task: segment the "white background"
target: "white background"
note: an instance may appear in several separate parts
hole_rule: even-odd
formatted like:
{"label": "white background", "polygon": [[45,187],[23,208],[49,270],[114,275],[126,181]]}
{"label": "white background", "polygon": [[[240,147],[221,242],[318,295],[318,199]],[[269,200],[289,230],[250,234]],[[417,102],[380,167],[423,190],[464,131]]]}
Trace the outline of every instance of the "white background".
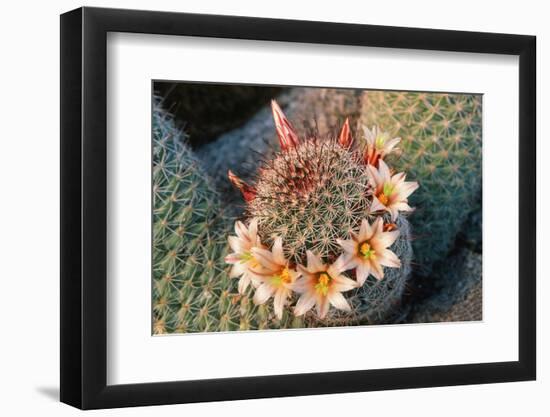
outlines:
{"label": "white background", "polygon": [[[1,179],[3,203],[0,207],[2,301],[0,305],[4,336],[0,345],[1,395],[0,409],[6,415],[73,415],[75,410],[57,403],[58,381],[58,278],[59,266],[58,255],[59,204],[58,177],[59,89],[58,14],[82,4],[71,1],[59,1],[55,5],[44,2],[8,3],[3,6],[1,20],[2,64],[0,68],[3,83],[0,116],[2,124]],[[392,1],[369,4],[342,0],[325,4],[302,2],[212,1],[188,2],[159,0],[155,2],[135,1],[88,1],[88,5],[212,13],[250,15],[422,27],[524,33],[538,35],[539,212],[549,212],[550,206],[548,196],[542,194],[542,185],[549,179],[550,167],[542,165],[542,156],[550,151],[541,139],[550,133],[543,127],[542,116],[547,107],[550,88],[539,77],[548,66],[549,52],[547,45],[550,36],[541,2],[536,1],[485,3],[464,0],[458,3]],[[547,353],[550,347],[549,304],[542,304],[550,289],[548,264],[539,263],[539,346],[538,382],[321,396],[310,397],[104,411],[93,414],[106,415],[272,415],[306,413],[321,415],[356,413],[379,415],[463,416],[468,415],[548,415],[549,409],[547,393],[550,389],[550,369]],[[550,250],[550,222],[539,215],[539,260]]]}
{"label": "white background", "polygon": [[[517,361],[517,303],[518,277],[517,255],[502,263],[502,253],[517,253],[518,213],[516,203],[502,211],[501,195],[506,195],[509,201],[517,201],[518,173],[518,61],[518,57],[317,45],[126,34],[111,34],[108,38],[108,231],[108,384],[118,384],[314,372],[508,361]],[[150,121],[151,79],[182,79],[200,81],[244,82],[369,88],[483,93],[483,177],[484,187],[483,322],[416,325],[352,327],[328,329],[176,335],[152,338],[150,331],[151,276]],[[343,352],[336,360],[326,360],[327,352]],[[502,239],[502,226],[507,223],[508,239]],[[196,358],[192,361],[174,361],[174,357]],[[219,62],[227,62],[222,73],[219,69]],[[355,354],[374,349],[376,354]],[[501,172],[506,172],[508,180],[502,181]],[[218,350],[223,345],[223,356]]]}

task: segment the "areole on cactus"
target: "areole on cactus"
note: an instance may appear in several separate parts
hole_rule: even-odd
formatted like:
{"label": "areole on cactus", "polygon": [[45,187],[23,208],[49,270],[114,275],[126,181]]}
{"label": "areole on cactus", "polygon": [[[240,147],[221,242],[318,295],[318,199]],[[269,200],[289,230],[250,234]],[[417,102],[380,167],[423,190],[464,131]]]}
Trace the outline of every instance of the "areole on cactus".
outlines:
{"label": "areole on cactus", "polygon": [[[299,317],[314,307],[318,318],[325,319],[331,306],[341,311],[350,311],[350,297],[345,298],[346,293],[357,295],[369,275],[378,280],[384,279],[384,268],[400,268],[399,254],[392,252],[391,247],[401,233],[397,223],[399,212],[412,210],[408,203],[408,197],[419,185],[414,182],[406,182],[404,173],[392,174],[383,159],[400,142],[375,129],[366,133],[366,146],[353,140],[349,122],[345,120],[338,136],[334,138],[311,136],[300,138],[275,101],[272,101],[272,111],[281,150],[258,169],[254,183],[248,184],[229,170],[228,178],[241,192],[246,203],[246,226],[239,222],[236,227],[238,237],[229,237],[234,253],[225,259],[233,265],[232,276],[240,279],[239,287],[244,288],[250,283],[256,287],[255,303],[263,304],[273,296],[276,315],[281,317],[283,308],[288,307]],[[254,233],[254,239],[243,240],[243,236]],[[406,220],[399,216],[399,224],[404,225]],[[246,256],[235,256],[245,250]]]}

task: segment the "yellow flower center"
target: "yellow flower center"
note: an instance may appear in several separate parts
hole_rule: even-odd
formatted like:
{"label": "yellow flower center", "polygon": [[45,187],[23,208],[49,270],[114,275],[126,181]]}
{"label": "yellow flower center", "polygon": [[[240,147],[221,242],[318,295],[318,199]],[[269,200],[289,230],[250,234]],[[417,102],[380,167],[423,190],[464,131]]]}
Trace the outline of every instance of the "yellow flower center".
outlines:
{"label": "yellow flower center", "polygon": [[387,135],[378,135],[375,140],[375,145],[377,149],[381,149],[384,147],[387,137]]}
{"label": "yellow flower center", "polygon": [[390,183],[385,183],[380,193],[376,196],[380,202],[384,205],[387,205],[389,201],[389,197],[391,196],[394,191],[394,186]]}
{"label": "yellow flower center", "polygon": [[361,255],[362,255],[364,259],[370,259],[375,257],[375,250],[372,249],[369,243],[365,241],[359,247],[359,251]]}
{"label": "yellow flower center", "polygon": [[240,255],[241,263],[248,263],[250,267],[255,268],[259,266],[259,263],[254,257],[250,251],[247,251]]}
{"label": "yellow flower center", "polygon": [[281,272],[280,274],[272,276],[272,284],[277,287],[282,285],[284,284],[288,284],[292,281],[291,280],[290,272],[287,266]]}
{"label": "yellow flower center", "polygon": [[331,278],[327,273],[323,272],[319,274],[318,278],[317,283],[315,286],[315,290],[320,294],[324,296],[328,295],[329,286],[331,279]]}
{"label": "yellow flower center", "polygon": [[384,205],[387,205],[389,201],[389,198],[382,192],[377,195],[378,200]]}

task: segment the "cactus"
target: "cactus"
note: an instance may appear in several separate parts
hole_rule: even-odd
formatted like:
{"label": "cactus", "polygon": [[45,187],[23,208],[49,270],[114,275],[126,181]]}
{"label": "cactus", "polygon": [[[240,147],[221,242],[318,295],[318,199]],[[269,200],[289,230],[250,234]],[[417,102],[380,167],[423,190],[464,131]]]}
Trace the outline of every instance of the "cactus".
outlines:
{"label": "cactus", "polygon": [[296,263],[304,263],[306,250],[313,250],[327,260],[330,254],[336,252],[340,249],[335,239],[345,239],[351,231],[358,229],[361,220],[369,216],[372,199],[372,190],[365,165],[358,160],[357,155],[342,147],[335,141],[322,141],[310,139],[284,153],[279,154],[262,168],[262,172],[256,185],[256,197],[249,203],[248,213],[258,219],[260,232],[266,239],[266,243],[271,244],[275,236],[281,236],[285,245],[286,255]]}
{"label": "cactus", "polygon": [[186,332],[201,329],[229,328],[238,326],[238,318],[231,309],[230,294],[224,292],[229,286],[229,280],[224,274],[223,258],[225,247],[223,236],[217,229],[222,228],[224,220],[219,215],[219,206],[216,193],[202,172],[197,161],[184,143],[185,135],[174,127],[173,119],[161,110],[157,103],[153,112],[153,276],[153,295],[154,333]]}
{"label": "cactus", "polygon": [[411,197],[412,204],[421,205],[412,220],[416,237],[413,244],[418,273],[425,276],[431,272],[433,264],[447,255],[453,246],[458,233],[479,199],[481,188],[481,96],[476,95],[403,92],[365,91],[362,97],[361,123],[365,126],[377,125],[391,134],[403,138],[399,145],[403,153],[390,161],[397,170],[410,172],[421,184],[420,190]]}
{"label": "cactus", "polygon": [[[273,101],[272,110],[281,150],[258,168],[255,182],[250,184],[229,171],[229,179],[244,196],[248,226],[238,223],[236,227],[237,236],[229,238],[234,252],[226,260],[235,266],[231,273],[241,277],[241,287],[246,288],[256,275],[258,289],[265,283],[269,290],[256,290],[255,301],[263,305],[272,295],[280,312],[284,305],[295,305],[294,312],[299,317],[314,306],[303,300],[316,298],[317,313],[306,313],[305,325],[330,325],[382,322],[399,303],[409,273],[412,254],[408,221],[396,210],[409,210],[406,197],[418,186],[413,182],[405,182],[404,173],[391,177],[387,165],[381,160],[376,166],[367,164],[361,147],[354,146],[347,119],[338,136],[320,136],[316,134],[300,138],[277,104]],[[350,292],[342,296],[339,292],[334,306],[346,313],[330,311],[326,307],[333,296],[329,291]],[[341,273],[347,270],[357,281],[351,280]],[[295,290],[302,295],[299,299],[287,289]],[[297,274],[303,276],[295,283],[291,280]],[[272,247],[273,253],[267,252],[265,246]],[[274,253],[278,244],[280,256]],[[384,275],[380,261],[386,266]],[[383,183],[383,192],[377,188]]]}

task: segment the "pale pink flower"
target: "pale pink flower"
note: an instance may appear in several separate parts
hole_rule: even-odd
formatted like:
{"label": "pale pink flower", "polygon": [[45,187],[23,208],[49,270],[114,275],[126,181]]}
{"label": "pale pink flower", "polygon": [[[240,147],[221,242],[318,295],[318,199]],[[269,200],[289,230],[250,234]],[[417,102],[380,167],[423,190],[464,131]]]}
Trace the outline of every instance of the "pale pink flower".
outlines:
{"label": "pale pink flower", "polygon": [[307,251],[307,268],[298,264],[298,270],[303,276],[296,281],[293,287],[295,291],[301,294],[294,311],[295,315],[299,316],[304,314],[315,305],[319,318],[323,319],[328,312],[331,304],[338,309],[350,312],[351,308],[342,293],[348,291],[357,287],[357,283],[353,280],[341,274],[345,270],[344,259],[340,256],[332,265],[324,264],[321,258],[317,256],[310,251]]}
{"label": "pale pink flower", "polygon": [[392,222],[396,219],[399,211],[412,211],[412,209],[408,204],[408,196],[414,192],[418,187],[418,182],[405,182],[406,174],[402,172],[392,176],[388,167],[383,160],[379,160],[379,165],[378,169],[372,165],[367,165],[370,180],[374,188],[374,195],[371,210],[372,212],[381,211],[387,211],[391,213]]}
{"label": "pale pink flower", "polygon": [[274,312],[280,320],[283,314],[283,309],[288,299],[292,293],[292,285],[301,274],[289,266],[289,261],[284,257],[282,239],[278,236],[274,242],[272,250],[257,248],[252,249],[253,254],[260,264],[261,268],[257,273],[260,283],[256,290],[253,300],[256,305],[264,304],[269,298],[273,297]]}
{"label": "pale pink flower", "polygon": [[365,150],[364,159],[366,163],[376,166],[378,161],[382,159],[392,151],[396,145],[400,142],[401,138],[398,137],[394,138],[390,137],[389,133],[380,130],[377,126],[373,126],[372,131],[365,126],[363,129],[366,142],[366,146]]}
{"label": "pale pink flower", "polygon": [[400,232],[396,231],[384,232],[383,219],[379,216],[371,226],[367,219],[363,219],[358,235],[353,232],[350,240],[345,240],[337,239],[338,244],[344,249],[344,257],[346,269],[356,268],[356,273],[358,285],[362,286],[370,273],[377,279],[380,280],[384,278],[384,272],[382,266],[397,268],[402,265],[396,254],[387,248],[393,244],[398,237]]}
{"label": "pale pink flower", "polygon": [[244,294],[251,281],[255,287],[259,284],[259,279],[257,275],[257,271],[261,270],[261,266],[253,253],[253,248],[266,248],[262,244],[258,235],[257,219],[253,219],[247,228],[240,220],[235,223],[235,232],[237,236],[229,236],[228,241],[233,252],[229,254],[225,257],[225,262],[233,265],[230,272],[230,278],[240,278],[238,288],[240,294]]}

